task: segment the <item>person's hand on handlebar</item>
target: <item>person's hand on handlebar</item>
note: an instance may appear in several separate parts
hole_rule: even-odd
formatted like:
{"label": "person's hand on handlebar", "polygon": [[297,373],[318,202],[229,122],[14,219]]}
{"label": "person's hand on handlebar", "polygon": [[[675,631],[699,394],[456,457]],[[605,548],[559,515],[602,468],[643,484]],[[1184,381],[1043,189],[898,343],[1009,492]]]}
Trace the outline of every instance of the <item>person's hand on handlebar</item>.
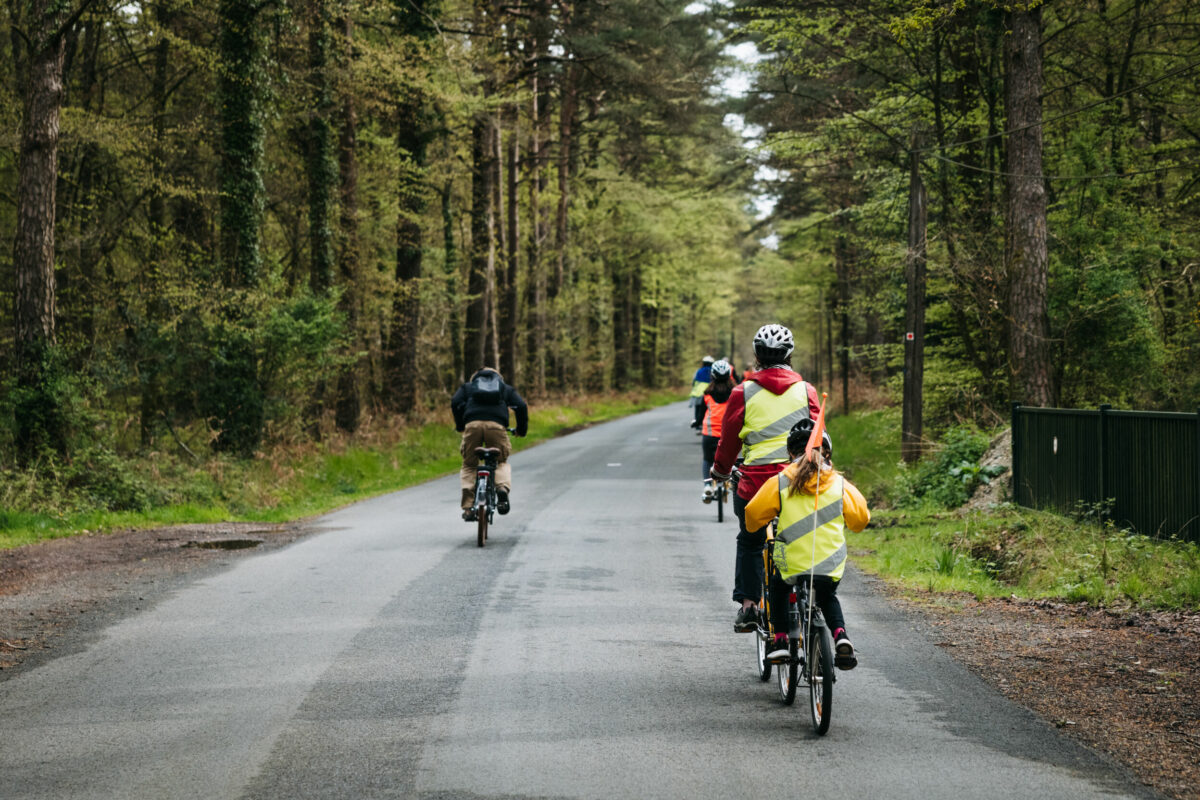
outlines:
{"label": "person's hand on handlebar", "polygon": [[715,466],[710,469],[710,478],[714,481],[720,483],[728,481],[732,477],[728,474],[723,474],[718,471]]}

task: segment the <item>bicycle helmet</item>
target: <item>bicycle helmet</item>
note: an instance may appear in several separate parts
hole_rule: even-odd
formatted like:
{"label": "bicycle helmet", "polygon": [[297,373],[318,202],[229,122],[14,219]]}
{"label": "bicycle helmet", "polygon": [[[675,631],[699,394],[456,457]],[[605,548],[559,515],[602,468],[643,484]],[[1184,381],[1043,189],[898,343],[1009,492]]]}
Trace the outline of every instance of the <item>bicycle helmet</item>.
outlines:
{"label": "bicycle helmet", "polygon": [[[815,424],[812,419],[803,419],[794,424],[789,432],[786,445],[789,453],[794,454],[803,453],[808,441],[812,434]],[[822,430],[822,448],[825,459],[832,459],[832,442],[827,430]]]}
{"label": "bicycle helmet", "polygon": [[714,363],[714,357],[710,355],[705,355],[701,360],[701,364],[710,364],[710,365]]}
{"label": "bicycle helmet", "polygon": [[782,325],[772,323],[762,326],[755,335],[753,341],[754,352],[759,364],[765,367],[784,362],[792,354],[794,347],[794,340],[791,331]]}
{"label": "bicycle helmet", "polygon": [[711,373],[714,378],[721,378],[729,376],[731,374],[732,368],[728,361],[722,359],[714,362],[711,369]]}

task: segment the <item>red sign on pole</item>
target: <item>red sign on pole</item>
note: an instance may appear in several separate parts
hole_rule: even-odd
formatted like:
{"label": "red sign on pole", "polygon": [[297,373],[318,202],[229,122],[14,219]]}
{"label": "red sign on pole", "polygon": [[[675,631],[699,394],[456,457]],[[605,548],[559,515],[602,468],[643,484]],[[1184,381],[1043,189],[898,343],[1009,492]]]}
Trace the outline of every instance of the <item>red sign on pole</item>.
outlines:
{"label": "red sign on pole", "polygon": [[907,332],[905,336],[906,340],[909,341],[914,341],[915,337],[913,332]]}

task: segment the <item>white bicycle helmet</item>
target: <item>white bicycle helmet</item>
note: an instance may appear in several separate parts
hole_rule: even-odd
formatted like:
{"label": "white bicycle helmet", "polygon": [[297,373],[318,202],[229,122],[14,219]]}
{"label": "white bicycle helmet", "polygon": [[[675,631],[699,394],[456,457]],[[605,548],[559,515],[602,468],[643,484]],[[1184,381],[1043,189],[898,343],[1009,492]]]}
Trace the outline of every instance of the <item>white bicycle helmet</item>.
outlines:
{"label": "white bicycle helmet", "polygon": [[714,378],[719,377],[726,377],[731,374],[732,368],[730,364],[727,360],[721,359],[713,363],[711,369],[711,373]]}
{"label": "white bicycle helmet", "polygon": [[714,357],[710,355],[705,355],[701,360],[701,364],[707,364],[711,365],[714,361]]}
{"label": "white bicycle helmet", "polygon": [[789,329],[779,324],[772,323],[762,326],[754,336],[753,345],[756,356],[761,365],[767,366],[782,361],[793,353],[794,345],[793,335]]}

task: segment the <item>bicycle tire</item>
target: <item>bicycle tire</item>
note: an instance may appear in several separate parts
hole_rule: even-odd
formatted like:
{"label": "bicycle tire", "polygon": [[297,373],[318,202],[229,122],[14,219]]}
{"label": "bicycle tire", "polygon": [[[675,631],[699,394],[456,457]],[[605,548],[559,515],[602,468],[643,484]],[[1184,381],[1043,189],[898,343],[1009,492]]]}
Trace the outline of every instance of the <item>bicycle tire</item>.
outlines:
{"label": "bicycle tire", "polygon": [[789,641],[789,659],[787,663],[778,665],[778,684],[780,699],[785,705],[792,705],[795,700],[799,678],[799,667],[798,644],[794,639]]}
{"label": "bicycle tire", "polygon": [[814,626],[813,634],[810,638],[808,666],[808,677],[810,700],[810,710],[815,732],[819,735],[825,735],[829,729],[831,718],[834,674],[832,654],[833,650],[831,637],[828,629],[824,624],[819,627]]}
{"label": "bicycle tire", "polygon": [[724,509],[725,489],[723,483],[717,490],[717,510],[718,522],[723,522],[724,518]]}
{"label": "bicycle tire", "polygon": [[481,548],[484,547],[487,536],[488,522],[488,516],[486,504],[481,504],[476,507],[477,525],[477,546]]}
{"label": "bicycle tire", "polygon": [[756,648],[756,661],[759,679],[763,682],[769,681],[773,665],[766,661],[767,647],[767,634],[760,630],[755,632]]}

